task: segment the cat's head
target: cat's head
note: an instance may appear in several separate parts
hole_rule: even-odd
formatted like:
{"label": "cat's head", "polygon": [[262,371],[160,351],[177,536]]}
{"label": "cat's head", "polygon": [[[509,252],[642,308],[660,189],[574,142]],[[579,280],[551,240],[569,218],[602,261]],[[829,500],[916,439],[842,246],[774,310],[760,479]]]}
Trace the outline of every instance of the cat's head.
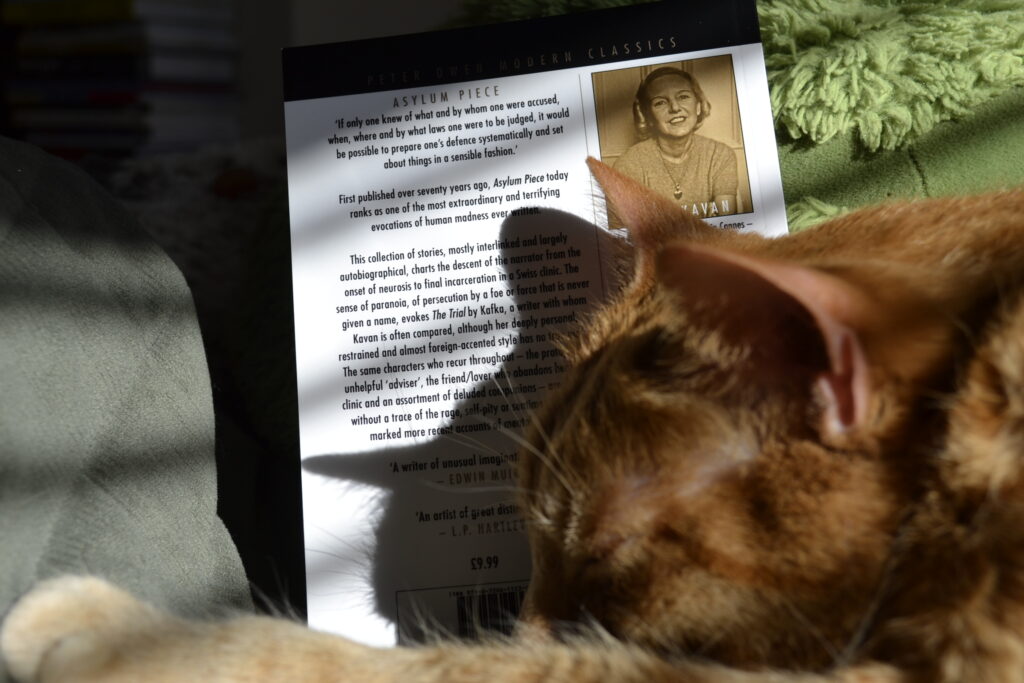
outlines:
{"label": "cat's head", "polygon": [[615,635],[653,648],[702,654],[737,665],[829,666],[866,631],[874,616],[873,603],[885,585],[894,540],[910,506],[931,482],[928,440],[941,430],[932,395],[949,381],[958,343],[957,323],[927,277],[917,281],[919,263],[900,269],[857,252],[866,237],[857,223],[773,240],[714,229],[598,162],[590,162],[611,206],[630,230],[634,253],[631,283],[563,345],[572,369],[539,412],[521,460],[520,479],[533,547],[534,575],[523,618],[549,629],[566,622],[595,622]]}

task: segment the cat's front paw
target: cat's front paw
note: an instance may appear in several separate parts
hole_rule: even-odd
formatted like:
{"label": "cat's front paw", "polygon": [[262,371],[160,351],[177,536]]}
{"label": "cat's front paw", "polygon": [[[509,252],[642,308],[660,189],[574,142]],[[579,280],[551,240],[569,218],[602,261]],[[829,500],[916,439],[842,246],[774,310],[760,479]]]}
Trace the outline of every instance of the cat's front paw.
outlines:
{"label": "cat's front paw", "polygon": [[118,652],[152,621],[169,619],[155,610],[101,579],[89,577],[62,577],[42,582],[18,601],[11,610],[0,629],[0,652],[11,674],[20,682],[73,681],[96,675],[102,678],[102,671],[118,656]]}

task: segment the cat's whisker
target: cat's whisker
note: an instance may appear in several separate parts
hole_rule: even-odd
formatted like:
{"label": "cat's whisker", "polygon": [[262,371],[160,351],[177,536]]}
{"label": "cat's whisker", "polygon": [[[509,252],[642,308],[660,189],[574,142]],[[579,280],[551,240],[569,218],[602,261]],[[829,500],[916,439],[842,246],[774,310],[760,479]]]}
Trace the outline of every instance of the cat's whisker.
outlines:
{"label": "cat's whisker", "polygon": [[[519,446],[537,457],[544,466],[552,473],[567,492],[571,494],[575,490],[564,474],[546,454],[537,448],[518,432],[507,428],[496,421],[489,421],[479,416],[472,416],[479,422],[490,424],[494,430],[507,437]],[[470,443],[480,443],[475,439],[465,435],[458,435]]]}
{"label": "cat's whisker", "polygon": [[[499,456],[503,456],[504,452],[495,447],[467,435],[461,434],[457,435],[453,434],[448,434],[441,437],[447,440],[452,441],[462,447],[472,447],[484,452]],[[501,491],[507,487],[458,487],[458,490],[463,491],[470,489],[479,490],[494,490]],[[443,484],[427,480],[427,484],[441,490],[450,490],[445,489]],[[509,486],[507,490],[517,491],[519,487]],[[500,431],[500,425],[496,425],[496,431]],[[455,491],[457,487],[451,487],[451,491]]]}
{"label": "cat's whisker", "polygon": [[422,640],[418,641],[421,645],[434,646],[441,645],[446,641],[450,642],[457,639],[456,635],[438,619],[437,615],[426,612],[420,603],[414,601],[411,605],[412,614],[410,619],[414,628],[421,633],[407,634],[411,636],[419,636]]}
{"label": "cat's whisker", "polygon": [[719,644],[725,640],[726,635],[723,631],[719,631],[712,637],[706,637],[701,640],[699,647],[688,650],[686,654],[704,657],[709,656]]}
{"label": "cat's whisker", "polygon": [[[491,379],[500,393],[513,417],[525,424],[527,418],[534,418],[533,410],[524,414],[523,410],[515,406],[510,399],[510,394],[514,394],[515,390],[511,380],[504,370],[494,374]],[[504,375],[507,387],[502,387],[500,379]]]}
{"label": "cat's whisker", "polygon": [[480,450],[494,454],[499,454],[500,452],[497,448],[464,434],[446,434],[441,436],[442,439],[452,442],[463,448]]}
{"label": "cat's whisker", "polygon": [[[574,489],[567,480],[565,473],[555,467],[555,463],[559,460],[558,454],[554,452],[552,439],[548,436],[535,411],[530,410],[527,416],[531,421],[536,431],[544,441],[544,453],[530,443],[519,433],[507,429],[502,425],[498,425],[499,430],[538,457],[543,465],[560,479],[566,487],[567,492],[571,493]],[[511,391],[511,380],[506,377]],[[495,381],[504,396],[504,392],[499,384]],[[514,414],[520,414],[513,410]],[[580,482],[576,482],[578,488]]]}
{"label": "cat's whisker", "polygon": [[[521,413],[514,407],[508,395],[515,392],[510,379],[504,369],[503,369],[491,376],[491,382],[495,385],[506,405],[510,413],[515,417],[519,417]],[[503,375],[506,380],[508,392],[506,394],[506,388],[502,386],[500,379]]]}
{"label": "cat's whisker", "polygon": [[[448,492],[463,492],[467,493],[492,491],[509,493],[514,495],[519,494],[526,496],[536,495],[537,492],[515,485],[492,487],[453,487],[449,488],[442,484],[426,480],[425,485]],[[466,435],[445,435],[446,438],[464,446],[472,445],[501,456],[502,452]]]}
{"label": "cat's whisker", "polygon": [[562,469],[556,466],[556,461],[540,450],[519,434],[500,425],[497,426],[499,430],[529,452],[537,457],[538,459],[557,480],[563,487],[568,494],[572,495],[575,490],[571,483],[566,476]]}
{"label": "cat's whisker", "polygon": [[[546,449],[550,450],[552,445],[552,441],[543,426],[537,415],[536,411],[530,409],[527,415],[533,427],[544,442]],[[493,379],[505,398],[507,403],[509,403],[508,399],[501,387],[499,379],[499,375],[504,375],[510,392],[514,391],[511,381],[506,372],[496,373]],[[522,413],[516,413],[518,417]]]}
{"label": "cat's whisker", "polygon": [[465,434],[443,434],[440,438],[454,443],[462,447],[470,447],[499,456],[503,453],[498,448]]}
{"label": "cat's whisker", "polygon": [[511,493],[513,494],[523,492],[522,487],[507,485],[483,486],[462,486],[448,485],[429,480],[424,480],[423,485],[429,488],[447,493],[458,494],[473,494],[493,492],[498,493]]}
{"label": "cat's whisker", "polygon": [[[510,439],[518,445],[536,456],[543,466],[555,476],[566,492],[571,494],[574,489],[566,477],[547,456],[517,432],[506,428],[498,422],[487,421],[478,416],[474,416],[478,421],[487,423],[492,425],[496,431]],[[485,444],[477,439],[464,434],[457,435],[449,434],[444,437],[464,446],[469,445],[498,454],[502,453],[496,449]],[[527,495],[533,495],[536,491],[526,491]]]}
{"label": "cat's whisker", "polygon": [[824,634],[821,629],[810,620],[803,613],[794,603],[785,596],[780,596],[780,604],[804,627],[805,631],[811,635],[812,639],[818,643],[825,651],[829,659],[834,662],[839,660],[841,656],[841,652]]}
{"label": "cat's whisker", "polygon": [[866,641],[871,629],[875,622],[884,599],[888,596],[888,590],[893,573],[903,553],[907,539],[907,522],[911,519],[913,512],[913,507],[909,505],[903,516],[903,521],[890,547],[890,551],[882,568],[878,584],[859,621],[857,627],[835,661],[835,668],[842,668],[853,664],[860,649]]}
{"label": "cat's whisker", "polygon": [[338,577],[346,579],[357,579],[361,578],[362,574],[352,569],[337,569],[315,568],[308,571],[308,577],[311,578],[326,576]]}
{"label": "cat's whisker", "polygon": [[304,551],[312,554],[337,560],[333,570],[326,570],[318,566],[310,566],[308,560],[306,569],[308,574],[332,574],[357,580],[361,580],[372,574],[374,549],[372,541],[365,539],[352,540],[344,538],[322,526],[317,525],[318,532],[334,540],[340,548],[336,551],[305,546]]}
{"label": "cat's whisker", "polygon": [[330,566],[333,568],[325,568],[317,566],[307,567],[308,574],[331,574],[356,578],[361,577],[361,572],[366,570],[365,563],[353,554],[347,554],[312,548],[304,548],[305,552],[319,555],[339,562]]}
{"label": "cat's whisker", "polygon": [[275,580],[277,584],[276,594],[280,597],[273,597],[253,581],[249,581],[249,588],[256,604],[260,610],[273,617],[286,619],[295,622],[302,622],[303,618],[296,607],[289,602],[283,601],[282,596],[286,596],[290,592],[284,584],[281,576],[275,570]]}

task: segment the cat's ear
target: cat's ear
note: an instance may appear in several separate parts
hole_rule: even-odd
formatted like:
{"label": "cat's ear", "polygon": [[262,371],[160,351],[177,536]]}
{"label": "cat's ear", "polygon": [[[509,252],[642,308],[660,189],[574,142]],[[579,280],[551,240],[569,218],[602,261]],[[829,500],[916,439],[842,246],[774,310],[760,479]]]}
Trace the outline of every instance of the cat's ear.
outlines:
{"label": "cat's ear", "polygon": [[591,157],[587,159],[588,166],[601,187],[609,206],[609,210],[627,229],[637,252],[637,277],[654,274],[654,255],[661,246],[675,239],[703,241],[713,241],[721,238],[722,233],[695,217],[667,198],[616,171],[609,166]]}
{"label": "cat's ear", "polygon": [[749,344],[759,372],[781,382],[810,379],[824,407],[822,429],[826,434],[840,439],[865,425],[871,398],[868,363],[859,330],[870,317],[871,305],[868,295],[842,278],[814,268],[702,246],[673,244],[660,251],[656,265],[658,281],[680,296],[689,311],[721,328],[724,334]]}

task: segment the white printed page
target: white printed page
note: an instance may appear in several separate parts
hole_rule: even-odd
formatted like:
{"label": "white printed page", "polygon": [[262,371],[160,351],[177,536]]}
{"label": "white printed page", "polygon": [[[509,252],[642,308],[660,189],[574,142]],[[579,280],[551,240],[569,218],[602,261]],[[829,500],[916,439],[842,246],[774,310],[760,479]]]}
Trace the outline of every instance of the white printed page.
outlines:
{"label": "white printed page", "polygon": [[635,92],[635,82],[661,65],[681,65],[705,79],[721,121],[712,129],[709,116],[700,130],[719,136],[718,149],[734,149],[740,184],[730,205],[693,201],[688,206],[714,225],[773,234],[786,231],[760,45],[746,45],[467,81],[288,101],[286,107],[299,420],[309,625],[379,646],[418,639],[424,628],[470,637],[481,627],[508,631],[531,575],[524,523],[516,506],[514,472],[524,430],[545,395],[565,370],[551,340],[602,299],[610,285],[600,247],[608,241],[604,202],[585,165],[587,155],[615,162],[631,145],[615,101]]}

